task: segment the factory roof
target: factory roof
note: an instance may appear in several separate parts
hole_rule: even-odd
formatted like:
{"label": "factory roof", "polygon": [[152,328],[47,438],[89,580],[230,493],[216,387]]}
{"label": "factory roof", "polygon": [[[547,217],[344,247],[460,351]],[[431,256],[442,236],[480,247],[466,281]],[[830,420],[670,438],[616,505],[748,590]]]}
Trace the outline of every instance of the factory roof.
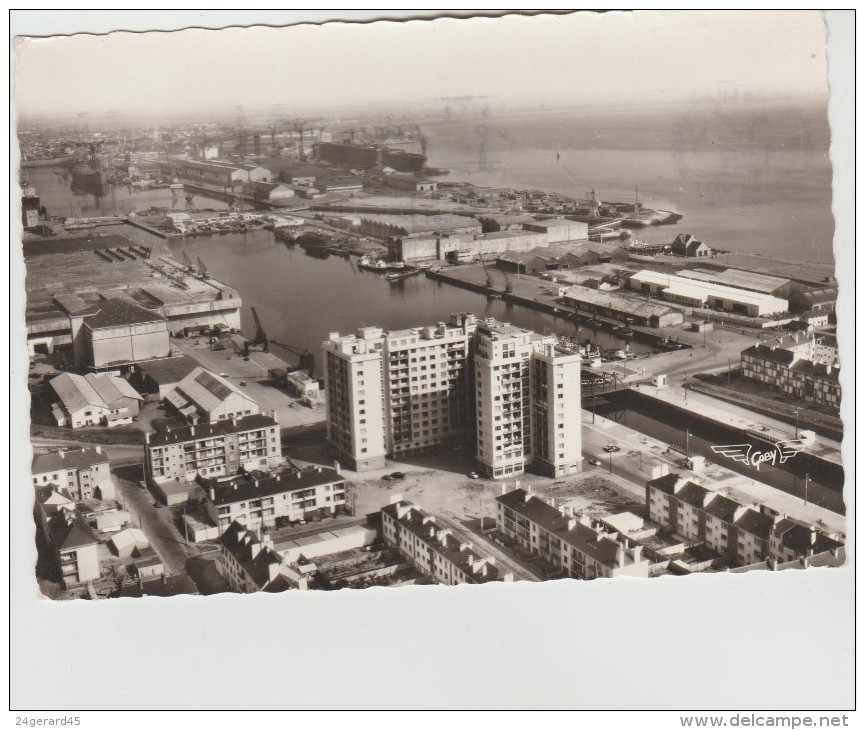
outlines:
{"label": "factory roof", "polygon": [[772,294],[778,289],[790,284],[790,280],[765,274],[735,269],[728,269],[721,271],[713,271],[702,269],[686,269],[678,272],[678,276],[703,281],[707,281],[762,293]]}
{"label": "factory roof", "polygon": [[796,293],[793,298],[799,301],[804,302],[810,306],[823,303],[832,302],[838,299],[838,288],[833,286],[809,290]]}
{"label": "factory roof", "polygon": [[432,231],[439,231],[471,227],[481,229],[481,223],[474,218],[466,216],[447,214],[425,215],[377,215],[361,214],[361,221],[389,225],[403,229],[409,232]]}
{"label": "factory roof", "polygon": [[99,303],[92,308],[90,313],[84,313],[85,319],[85,325],[91,329],[99,329],[154,322],[166,321],[162,315],[118,298],[113,298]]}
{"label": "factory roof", "polygon": [[211,411],[219,406],[232,395],[238,395],[247,400],[252,400],[245,393],[222,377],[212,373],[199,366],[194,369],[180,381],[175,389],[167,396],[172,403],[179,408],[190,402],[205,411]]}
{"label": "factory roof", "polygon": [[101,407],[105,408],[122,398],[132,398],[138,400],[143,399],[124,379],[109,375],[100,375],[90,374],[83,376],[71,373],[62,373],[51,380],[50,384],[68,412],[72,413],[88,406]]}
{"label": "factory roof", "polygon": [[786,308],[786,300],[781,299],[767,294],[740,289],[711,281],[703,281],[645,269],[632,275],[631,279],[636,281],[654,284],[667,287],[696,287],[702,289],[708,294],[714,294],[734,301],[757,304],[771,302],[782,303]]}
{"label": "factory roof", "polygon": [[633,314],[643,317],[655,316],[660,317],[675,311],[669,307],[661,304],[631,299],[624,296],[604,292],[578,285],[566,289],[564,297],[597,305],[621,312]]}
{"label": "factory roof", "polygon": [[143,376],[150,378],[160,385],[177,383],[198,367],[197,361],[186,355],[155,360],[142,363],[138,366]]}
{"label": "factory roof", "polygon": [[55,238],[48,240],[27,240],[23,242],[24,259],[47,255],[64,254],[100,250],[110,248],[125,248],[131,246],[140,246],[126,237],[112,234],[106,235],[101,234],[93,236],[88,236]]}
{"label": "factory roof", "polygon": [[[287,470],[279,473],[259,476],[243,474],[228,478],[214,479],[202,479],[201,483],[209,499],[216,505],[221,505],[305,489],[313,487],[345,481],[344,477],[334,470],[321,467],[316,467],[303,470]],[[214,490],[214,497],[210,497],[210,489]]]}
{"label": "factory roof", "polygon": [[86,469],[96,464],[109,463],[108,456],[98,448],[86,448],[75,450],[61,450],[47,454],[38,454],[33,457],[31,471],[34,476],[45,473],[70,469]]}
{"label": "factory roof", "polygon": [[252,414],[239,419],[227,419],[218,421],[214,423],[205,423],[162,431],[157,431],[149,435],[148,447],[152,447],[222,436],[229,434],[238,433],[270,427],[277,427],[277,423],[273,418],[262,414]]}
{"label": "factory roof", "polygon": [[717,275],[715,280],[717,283],[746,289],[771,294],[778,289],[791,283],[790,280],[765,274],[736,269],[727,269]]}

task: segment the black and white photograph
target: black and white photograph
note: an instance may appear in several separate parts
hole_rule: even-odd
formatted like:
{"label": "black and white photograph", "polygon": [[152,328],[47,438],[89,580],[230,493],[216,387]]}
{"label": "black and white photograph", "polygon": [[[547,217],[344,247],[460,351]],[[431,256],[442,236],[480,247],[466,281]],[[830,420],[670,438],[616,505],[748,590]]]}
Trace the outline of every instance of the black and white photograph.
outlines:
{"label": "black and white photograph", "polygon": [[[725,633],[732,652],[742,616],[692,613],[683,606],[715,590],[759,596],[795,589],[795,604],[775,597],[763,645],[738,648],[762,665],[796,636],[770,622],[828,615],[819,593],[832,580],[838,630],[852,637],[853,430],[853,229],[849,179],[840,191],[835,159],[839,122],[850,136],[852,108],[833,120],[827,14],[817,11],[636,11],[614,11],[417,11],[412,21],[369,10],[369,22],[302,22],[276,10],[272,23],[221,23],[218,10],[172,30],[88,30],[86,17],[67,31],[11,35],[10,285],[12,562],[28,570],[20,589],[60,624],[63,616],[138,615],[133,627],[159,643],[172,616],[227,608],[245,617],[248,646],[225,643],[225,658],[256,666],[260,649],[294,641],[290,632],[330,635],[323,612],[361,600],[437,602],[403,639],[406,654],[422,653],[440,613],[473,600],[536,601],[519,615],[524,627],[545,623],[545,602],[574,617],[557,633],[593,634],[592,620],[577,607],[592,601],[626,602],[649,625],[657,601],[707,632]],[[601,637],[624,674],[618,693],[533,700],[466,694],[405,700],[277,696],[257,709],[372,708],[736,710],[736,698],[719,691],[717,706],[622,687],[666,682],[615,628]],[[830,654],[834,689],[788,686],[768,692],[764,709],[797,708],[816,725],[854,707],[848,665]],[[213,697],[107,699],[105,709],[237,709],[212,686]],[[134,659],[106,633],[79,646],[109,663]],[[254,636],[257,607],[281,615],[281,634]],[[347,617],[337,633],[364,630]]]}

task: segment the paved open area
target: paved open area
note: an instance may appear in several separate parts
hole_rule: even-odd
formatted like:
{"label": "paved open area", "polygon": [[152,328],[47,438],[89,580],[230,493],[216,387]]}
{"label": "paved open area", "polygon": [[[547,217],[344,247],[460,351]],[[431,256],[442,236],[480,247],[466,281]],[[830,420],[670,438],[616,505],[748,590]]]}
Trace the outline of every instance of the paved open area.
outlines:
{"label": "paved open area", "polygon": [[321,423],[325,421],[324,401],[313,407],[304,406],[300,400],[290,395],[284,386],[277,387],[270,378],[268,371],[275,368],[285,368],[287,364],[273,353],[265,353],[253,348],[245,361],[243,353],[230,350],[212,350],[206,337],[191,338],[173,338],[171,348],[198,361],[202,367],[222,376],[248,393],[262,408],[275,411],[281,427],[286,428]]}

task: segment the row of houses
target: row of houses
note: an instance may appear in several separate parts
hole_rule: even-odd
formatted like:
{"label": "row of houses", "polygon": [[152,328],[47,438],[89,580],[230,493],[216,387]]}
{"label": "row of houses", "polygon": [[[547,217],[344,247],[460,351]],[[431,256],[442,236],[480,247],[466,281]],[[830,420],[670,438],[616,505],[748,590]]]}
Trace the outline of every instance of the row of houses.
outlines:
{"label": "row of houses", "polygon": [[816,345],[817,338],[803,338],[804,348],[791,343],[789,338],[751,346],[741,352],[741,372],[743,377],[795,399],[839,411],[841,402],[840,369],[837,363],[837,357],[826,352],[835,348]]}
{"label": "row of houses", "polygon": [[812,525],[807,525],[782,515],[764,513],[704,487],[674,473],[647,482],[646,488],[646,508],[649,518],[661,526],[663,530],[690,540],[703,542],[729,564],[744,566],[760,563],[770,560],[782,563],[829,552],[837,558],[844,548],[844,543],[835,536],[825,534]]}

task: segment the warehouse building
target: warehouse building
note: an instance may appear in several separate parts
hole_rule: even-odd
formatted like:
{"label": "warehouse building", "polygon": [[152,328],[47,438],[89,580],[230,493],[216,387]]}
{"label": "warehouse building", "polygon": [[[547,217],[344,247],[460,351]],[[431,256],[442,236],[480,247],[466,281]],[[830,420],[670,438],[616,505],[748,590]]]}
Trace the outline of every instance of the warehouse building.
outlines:
{"label": "warehouse building", "polygon": [[236,164],[218,161],[202,161],[177,158],[160,162],[161,174],[166,178],[176,178],[184,182],[196,183],[224,188],[232,188],[237,185],[252,181],[268,182],[271,178],[271,172],[266,168],[249,164]]}
{"label": "warehouse building", "polygon": [[438,215],[361,215],[360,233],[379,238],[403,238],[428,237],[432,234],[479,234],[483,231],[480,222],[472,217],[448,214]]}
{"label": "warehouse building", "polygon": [[[157,356],[165,347],[164,326],[169,333],[191,328],[219,325],[239,331],[241,299],[237,291],[213,279],[190,274],[163,245],[141,245],[123,236],[106,235],[23,242],[27,298],[25,314],[29,355],[54,352],[55,348],[70,348],[69,362],[77,367],[88,366],[85,319],[103,311],[109,327],[98,336],[111,335],[96,346],[97,351],[107,353],[122,341],[123,359],[129,361]],[[130,307],[109,304],[109,300],[120,300]],[[115,328],[114,315],[122,319]],[[136,320],[126,323],[127,316]]]}
{"label": "warehouse building", "polygon": [[198,366],[179,382],[175,388],[166,395],[165,399],[181,417],[191,424],[202,423],[215,423],[222,420],[260,414],[261,410],[257,402],[227,380]]}
{"label": "warehouse building", "polygon": [[710,308],[752,317],[765,317],[788,311],[788,300],[761,293],[739,289],[730,286],[648,270],[643,270],[630,277],[630,288],[636,291],[690,307],[697,308]]}
{"label": "warehouse building", "polygon": [[90,369],[98,371],[112,370],[117,373],[131,365],[139,362],[167,357],[170,352],[169,336],[166,318],[159,313],[119,298],[112,298],[94,305],[91,309],[72,318],[73,333],[80,320],[82,337],[75,337],[75,344],[84,347],[83,359],[79,354],[76,360],[85,362]]}
{"label": "warehouse building", "polygon": [[793,289],[793,284],[791,280],[759,273],[736,269],[727,269],[721,271],[706,269],[686,269],[678,272],[678,276],[691,279],[719,284],[735,288],[773,296],[784,299],[789,299]]}
{"label": "warehouse building", "polygon": [[385,183],[390,187],[403,190],[408,190],[414,192],[435,192],[437,189],[437,183],[429,178],[421,176],[406,174],[394,173],[385,177]]}
{"label": "warehouse building", "polygon": [[127,381],[122,378],[104,374],[99,375],[90,373],[84,376],[71,373],[62,373],[51,380],[50,384],[58,399],[52,406],[52,412],[57,426],[75,428],[96,425],[101,425],[109,427],[131,423],[138,414],[142,398]]}
{"label": "warehouse building", "polygon": [[577,312],[599,316],[626,323],[655,328],[675,326],[683,323],[684,317],[681,311],[657,303],[640,301],[620,295],[601,291],[577,285],[560,289],[559,295],[565,305],[574,308]]}

